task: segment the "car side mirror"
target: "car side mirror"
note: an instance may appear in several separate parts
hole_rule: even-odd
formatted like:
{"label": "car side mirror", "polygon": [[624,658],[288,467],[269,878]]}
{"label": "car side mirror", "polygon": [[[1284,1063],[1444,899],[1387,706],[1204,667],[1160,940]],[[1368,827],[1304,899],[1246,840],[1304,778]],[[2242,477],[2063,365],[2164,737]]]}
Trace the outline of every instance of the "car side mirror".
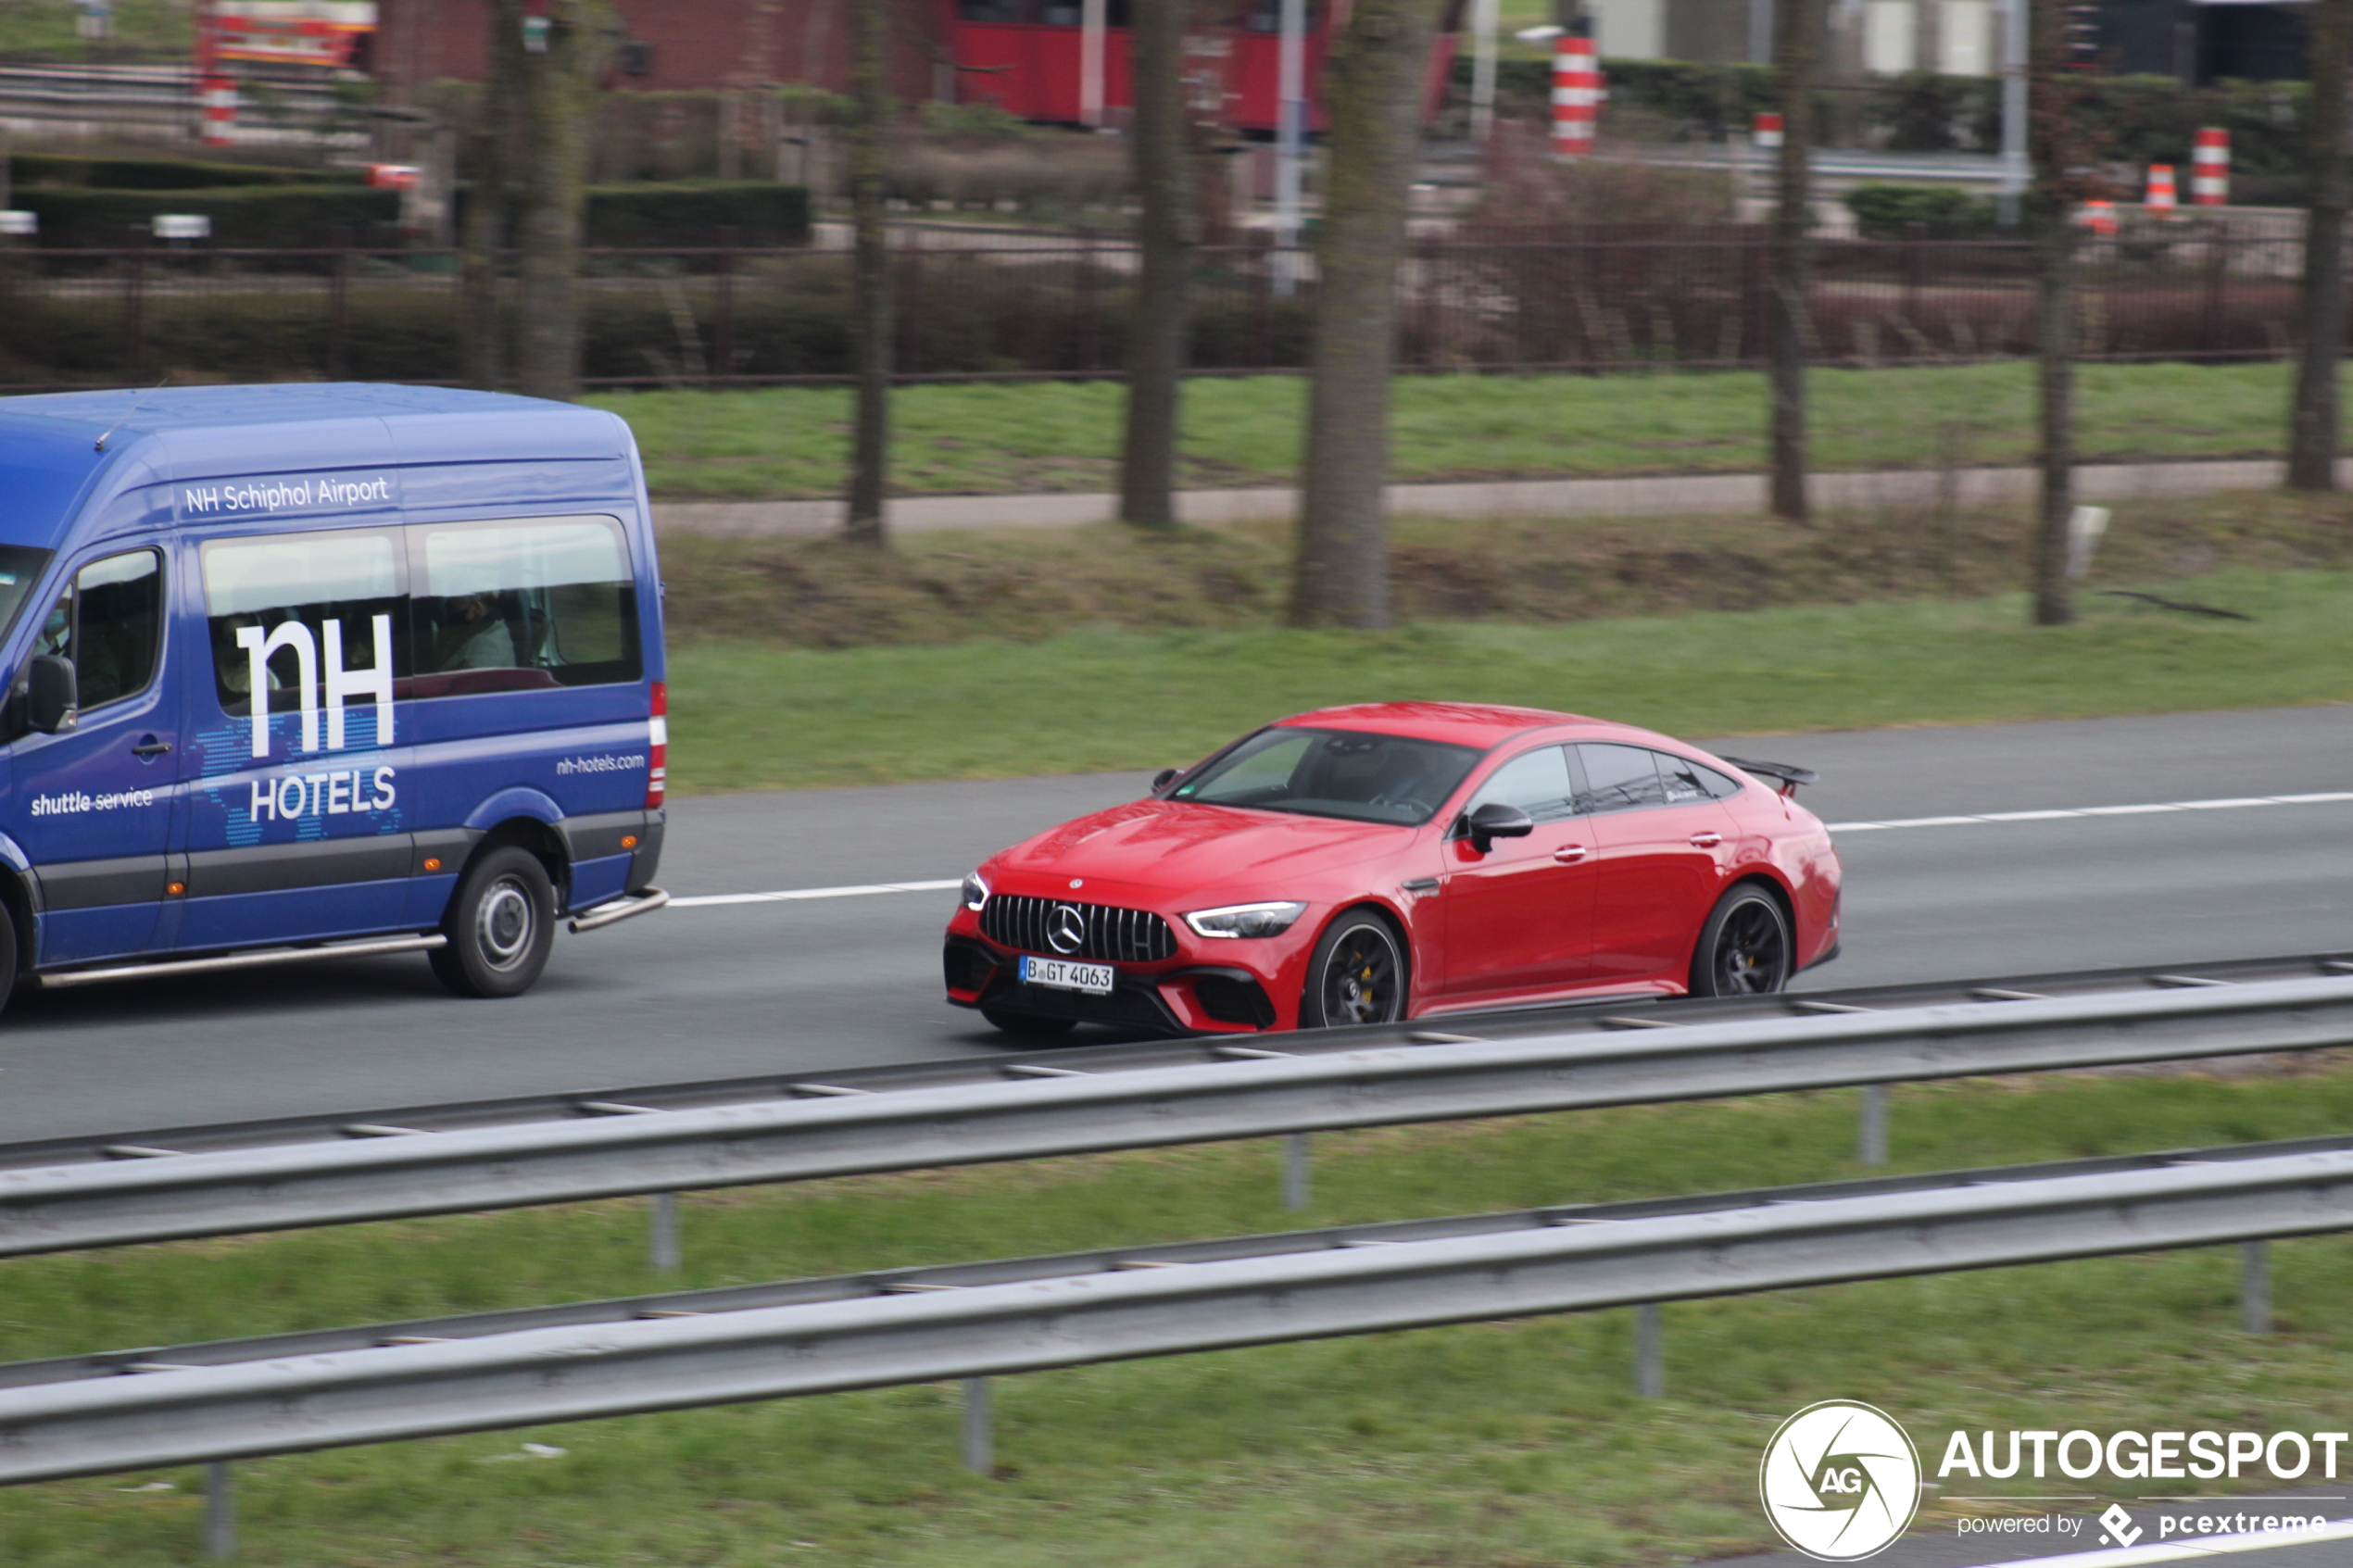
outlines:
{"label": "car side mirror", "polygon": [[1152,795],[1157,795],[1181,775],[1182,770],[1172,767],[1161,770],[1153,776],[1150,788]]}
{"label": "car side mirror", "polygon": [[1482,854],[1491,851],[1494,839],[1527,836],[1533,832],[1534,822],[1525,810],[1504,802],[1491,801],[1478,807],[1464,819],[1465,831],[1476,850]]}
{"label": "car side mirror", "polygon": [[27,666],[26,721],[31,730],[47,734],[73,731],[78,721],[78,685],[75,667],[69,659],[53,655],[34,657]]}

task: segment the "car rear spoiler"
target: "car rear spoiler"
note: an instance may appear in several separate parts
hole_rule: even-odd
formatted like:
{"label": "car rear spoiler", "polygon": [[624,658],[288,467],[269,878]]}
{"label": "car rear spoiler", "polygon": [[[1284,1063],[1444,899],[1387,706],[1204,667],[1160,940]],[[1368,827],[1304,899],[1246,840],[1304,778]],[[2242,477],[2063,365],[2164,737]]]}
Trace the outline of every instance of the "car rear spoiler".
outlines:
{"label": "car rear spoiler", "polygon": [[1785,796],[1793,795],[1796,786],[1812,784],[1818,782],[1818,774],[1815,771],[1789,764],[1726,756],[1723,760],[1755,776],[1780,781],[1780,793]]}

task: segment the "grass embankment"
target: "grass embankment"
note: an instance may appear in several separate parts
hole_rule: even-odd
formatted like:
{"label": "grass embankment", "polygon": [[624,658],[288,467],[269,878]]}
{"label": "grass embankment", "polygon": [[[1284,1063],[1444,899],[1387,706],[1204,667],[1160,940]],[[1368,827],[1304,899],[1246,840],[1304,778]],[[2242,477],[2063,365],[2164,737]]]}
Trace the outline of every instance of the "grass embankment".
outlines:
{"label": "grass embankment", "polygon": [[[1763,377],[1745,371],[1642,376],[1401,376],[1394,385],[1391,478],[1397,482],[1747,471],[1763,467]],[[899,495],[1114,490],[1125,388],[1106,383],[907,386],[894,395],[892,484]],[[637,394],[591,399],[627,416],[636,433],[656,497],[732,499],[839,495],[849,458],[849,394],[838,387]],[[1808,381],[1812,461],[1823,470],[1939,467],[1947,445],[1960,465],[2026,463],[2033,448],[2032,365],[1815,370]],[[2284,364],[2079,366],[2077,440],[2082,461],[2271,455],[2282,450],[2289,381]],[[1196,380],[1186,387],[1181,484],[1191,487],[1292,483],[1298,470],[1306,383],[1295,376]]]}
{"label": "grass embankment", "polygon": [[[682,792],[1033,774],[1181,763],[1268,717],[1331,703],[1382,698],[1473,698],[1588,711],[1689,734],[2066,717],[2353,700],[2353,536],[2345,502],[2235,496],[2120,508],[2075,626],[2030,628],[2019,596],[1990,591],[2021,572],[2023,521],[2005,513],[1965,519],[1948,580],[1930,518],[1847,518],[1810,533],[1755,521],[1402,524],[1397,586],[1412,624],[1390,634],[1296,632],[1279,627],[1287,557],[1278,533],[1219,529],[1147,542],[1115,530],[916,536],[884,558],[824,542],[747,545],[677,539],[665,546],[673,644],[673,780]],[[2252,622],[2185,615],[2089,590],[2131,588],[2241,610]],[[1949,580],[1954,597],[1920,598]]]}
{"label": "grass embankment", "polygon": [[[997,1478],[957,1469],[955,1391],[928,1386],[275,1459],[237,1468],[241,1560],[253,1564],[905,1564],[1345,1565],[1671,1563],[1768,1544],[1752,1489],[1760,1446],[1783,1415],[1822,1397],[1862,1398],[1896,1413],[1933,1461],[1953,1427],[2345,1429],[2353,1414],[2352,1240],[2333,1237],[2275,1249],[2276,1336],[2252,1340],[2236,1330],[2236,1249],[2099,1261],[1677,1305],[1666,1310],[1668,1398],[1647,1405],[1629,1394],[1629,1315],[1619,1311],[1083,1369],[999,1381]],[[1276,1208],[1277,1155],[1262,1143],[691,1197],[684,1204],[685,1278],[697,1286],[1283,1228],[1829,1178],[1850,1172],[1856,1097],[1823,1094],[1317,1137],[1315,1210],[1302,1221]],[[643,1205],[615,1203],[8,1262],[0,1271],[0,1360],[646,1291]],[[2353,1073],[2341,1064],[2298,1076],[2078,1078],[1899,1089],[1892,1126],[1899,1168],[1937,1169],[2337,1131],[2353,1112]],[[0,1490],[0,1560],[14,1568],[143,1567],[194,1560],[200,1507],[194,1470],[141,1475]],[[1968,1485],[1969,1494],[2035,1491],[2026,1480]],[[1930,1498],[1924,1527],[1944,1527],[1958,1508]],[[564,1449],[561,1458],[522,1458],[524,1440]]]}

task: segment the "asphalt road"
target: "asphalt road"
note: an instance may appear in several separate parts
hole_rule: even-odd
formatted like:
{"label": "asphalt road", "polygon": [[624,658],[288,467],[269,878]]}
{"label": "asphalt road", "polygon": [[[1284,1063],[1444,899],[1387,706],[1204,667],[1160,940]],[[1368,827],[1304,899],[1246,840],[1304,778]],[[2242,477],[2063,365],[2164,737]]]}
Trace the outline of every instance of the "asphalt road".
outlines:
{"label": "asphalt road", "polygon": [[[812,1068],[995,1050],[994,1032],[940,1000],[937,943],[950,895],[937,891],[674,909],[585,936],[562,935],[541,985],[513,1002],[457,1001],[441,993],[421,959],[354,960],[19,997],[0,1024],[0,1140]],[[1848,879],[1845,956],[1803,980],[1808,988],[2353,947],[2353,801],[1854,830],[1840,836]],[[1709,741],[1715,749],[1801,762],[1824,774],[1807,800],[1833,823],[2353,791],[2353,706],[2284,710]],[[682,897],[954,879],[994,848],[1077,812],[1141,794],[1145,775],[1120,774],[682,799],[674,804],[661,881]]]}

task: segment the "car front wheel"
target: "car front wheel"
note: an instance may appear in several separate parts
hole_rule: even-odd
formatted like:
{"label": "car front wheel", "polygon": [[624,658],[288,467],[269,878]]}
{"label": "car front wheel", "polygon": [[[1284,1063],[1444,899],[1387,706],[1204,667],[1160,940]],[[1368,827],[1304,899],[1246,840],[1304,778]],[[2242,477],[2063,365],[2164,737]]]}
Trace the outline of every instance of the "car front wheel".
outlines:
{"label": "car front wheel", "polygon": [[1375,913],[1359,910],[1340,917],[1323,935],[1311,960],[1301,1025],[1309,1028],[1385,1023],[1401,1020],[1404,1015],[1409,982],[1409,961],[1403,943],[1389,922]]}
{"label": "car front wheel", "polygon": [[1793,944],[1787,916],[1771,894],[1755,884],[1744,884],[1730,890],[1720,899],[1704,925],[1694,951],[1689,993],[1696,997],[1765,994],[1783,990],[1793,971]]}

